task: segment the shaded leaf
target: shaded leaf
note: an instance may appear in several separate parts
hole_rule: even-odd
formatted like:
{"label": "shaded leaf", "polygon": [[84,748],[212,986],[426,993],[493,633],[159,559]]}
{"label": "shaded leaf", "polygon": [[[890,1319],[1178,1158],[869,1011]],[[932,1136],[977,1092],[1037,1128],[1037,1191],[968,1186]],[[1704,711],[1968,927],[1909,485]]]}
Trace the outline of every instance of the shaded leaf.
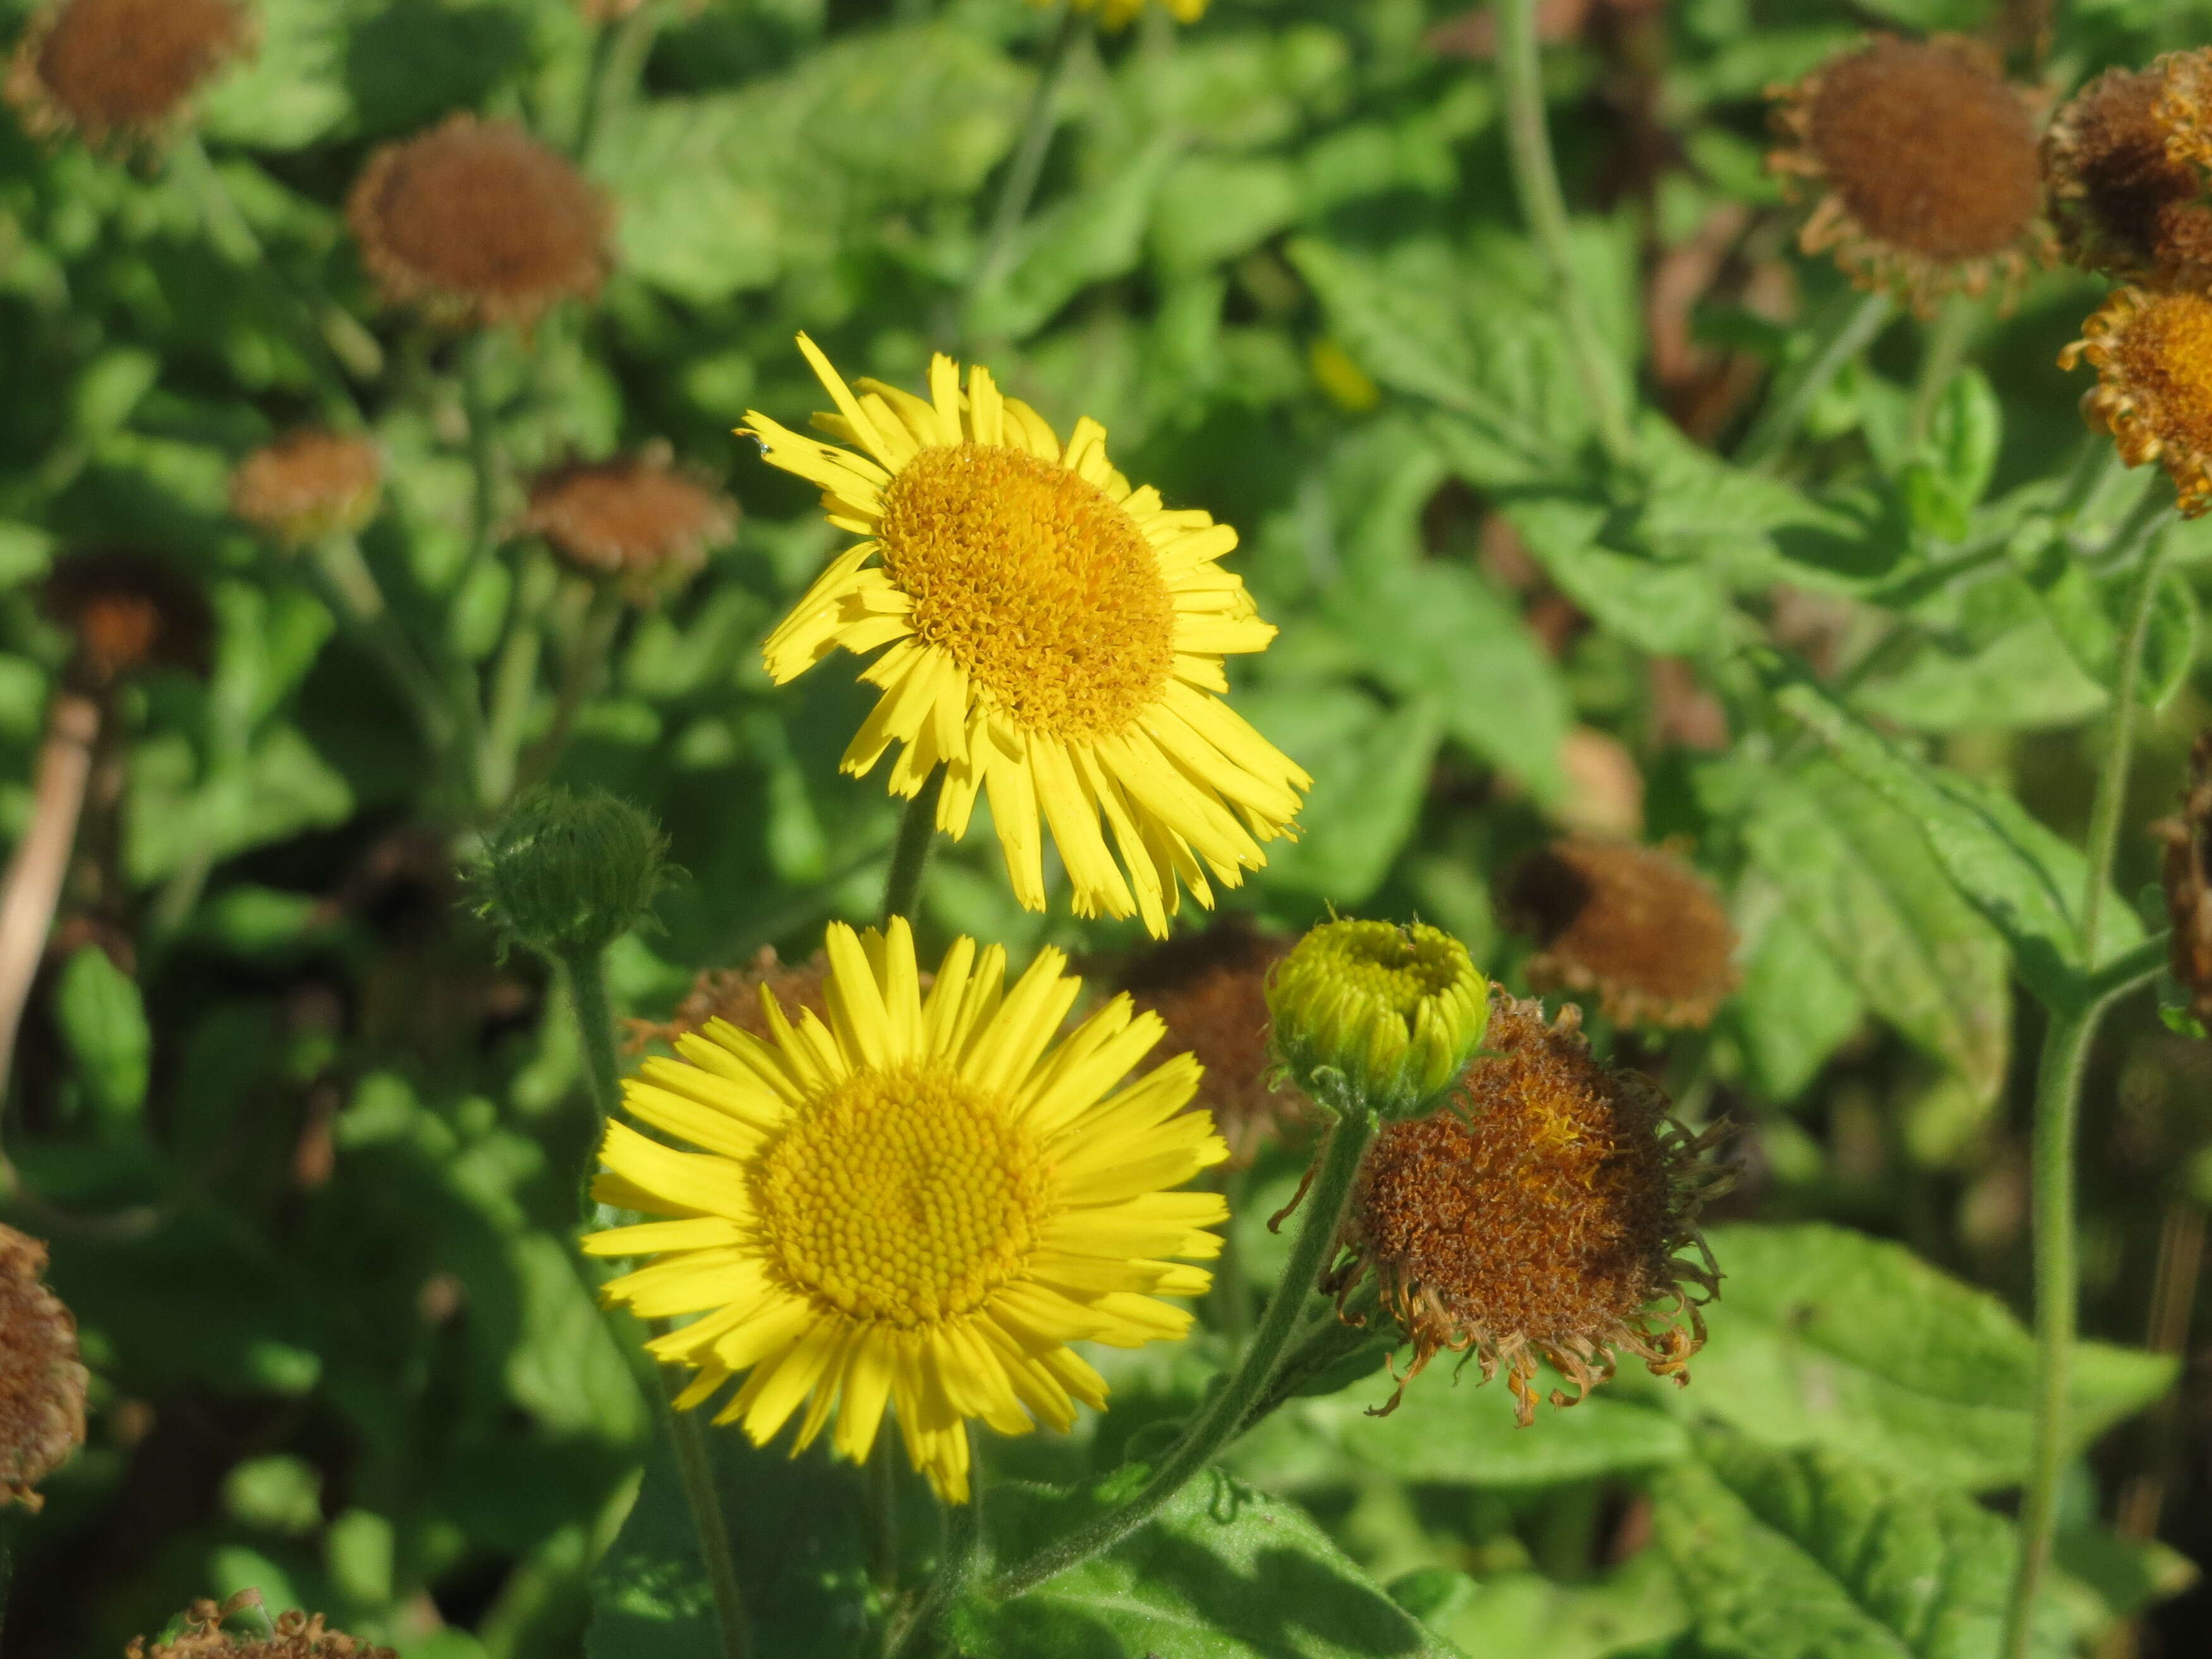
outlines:
{"label": "shaded leaf", "polygon": [[1789,905],[1782,889],[1762,874],[1749,872],[1738,886],[1735,921],[1741,939],[1742,984],[1720,1016],[1735,1036],[1754,1085],[1764,1097],[1784,1103],[1795,1098],[1812,1082],[1828,1056],[1857,1029],[1865,1008],[1850,977],[1814,932]]}
{"label": "shaded leaf", "polygon": [[1412,830],[1444,726],[1441,700],[1431,692],[1387,711],[1370,696],[1351,686],[1259,690],[1239,698],[1239,709],[1259,730],[1312,774],[1316,783],[1299,815],[1300,839],[1268,843],[1267,863],[1257,878],[1266,884],[1356,905],[1378,886]]}
{"label": "shaded leaf", "polygon": [[133,1116],[144,1102],[149,1077],[152,1037],[138,986],[97,946],[88,945],[74,951],[63,969],[54,991],[54,1015],[95,1110],[103,1119],[114,1120]]}

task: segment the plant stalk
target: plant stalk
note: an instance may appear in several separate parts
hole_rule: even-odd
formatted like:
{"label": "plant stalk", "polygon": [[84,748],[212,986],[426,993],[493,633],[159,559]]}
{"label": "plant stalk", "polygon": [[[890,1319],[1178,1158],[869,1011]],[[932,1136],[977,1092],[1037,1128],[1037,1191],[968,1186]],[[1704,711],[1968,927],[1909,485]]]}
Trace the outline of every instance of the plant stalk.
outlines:
{"label": "plant stalk", "polygon": [[1885,293],[1841,295],[1822,319],[1814,350],[1796,375],[1783,377],[1732,458],[1738,465],[1764,469],[1778,459],[1821,395],[1841,370],[1878,337],[1894,314],[1894,305]]}
{"label": "plant stalk", "polygon": [[1536,25],[1537,0],[1498,0],[1496,15],[1498,27],[1498,70],[1505,107],[1507,138],[1516,195],[1552,283],[1601,446],[1613,465],[1625,470],[1633,460],[1634,441],[1629,416],[1620,398],[1620,384],[1577,275],[1570,224],[1552,150],[1546,115]]}
{"label": "plant stalk", "polygon": [[[2100,774],[2087,848],[2087,884],[2081,910],[2081,994],[2069,1008],[2052,1008],[2039,1068],[2033,1115],[2032,1166],[2036,1370],[2031,1463],[2021,1507],[2019,1556],[2006,1613],[1999,1659],[2028,1659],[2036,1602],[2049,1566],[2056,1527],[2058,1491],[2068,1449],[2067,1412],[2077,1317],[2078,1274],[2074,1153],[2081,1085],[2089,1047],[2103,1011],[2130,985],[2095,970],[2099,923],[2118,842],[2129,775],[2141,659],[2156,599],[2165,539],[2160,533],[2173,511],[2162,502],[2140,507],[2114,538],[2114,550],[2146,543],[2139,595],[2123,647],[2114,691],[2113,731]],[[2124,960],[2138,966],[2142,950]]]}
{"label": "plant stalk", "polygon": [[68,866],[93,765],[94,749],[103,721],[100,702],[84,691],[64,689],[55,699],[37,763],[30,819],[0,879],[0,1099],[4,1096],[12,1069],[12,1054],[22,1012],[42,957]]}
{"label": "plant stalk", "polygon": [[1981,302],[1972,296],[1954,294],[1944,304],[1926,335],[1908,424],[1911,439],[1916,445],[1926,439],[1936,405],[1963,366],[1982,308]]}
{"label": "plant stalk", "polygon": [[568,651],[549,728],[522,761],[514,787],[523,789],[543,781],[554,772],[568,746],[582,706],[598,689],[623,616],[624,602],[617,586],[609,580],[598,585]]}
{"label": "plant stalk", "polygon": [[937,807],[945,776],[943,769],[934,771],[904,809],[887,877],[884,904],[884,921],[902,916],[912,922],[917,913],[922,883],[934,842]]}
{"label": "plant stalk", "polygon": [[1287,1352],[1310,1292],[1333,1254],[1342,1217],[1349,1206],[1358,1172],[1379,1126],[1360,1115],[1339,1119],[1328,1133],[1307,1200],[1304,1222],[1282,1278],[1236,1371],[1194,1420],[1145,1486],[1123,1504],[1030,1556],[991,1581],[991,1594],[1006,1600],[1018,1596],[1061,1572],[1114,1547],[1144,1524],[1239,1432],[1255,1404],[1266,1395]]}
{"label": "plant stalk", "polygon": [[[666,1414],[670,1440],[714,1604],[723,1659],[750,1659],[750,1628],[735,1571],[730,1537],[705,1437],[696,1413],[674,1408],[672,1396]],[[570,952],[561,960],[582,1042],[595,1112],[601,1130],[619,1104],[620,1067],[615,1044],[611,1006],[606,987],[603,951]],[[586,1214],[591,1213],[588,1166],[584,1176]]]}
{"label": "plant stalk", "polygon": [[453,721],[441,689],[393,620],[383,592],[353,536],[344,533],[318,541],[308,552],[326,601],[375,655],[416,714],[424,738],[434,754],[443,759],[453,737]]}
{"label": "plant stalk", "polygon": [[912,1659],[945,1612],[973,1580],[984,1561],[986,1512],[980,1439],[971,1423],[966,1428],[969,1443],[969,1502],[961,1505],[939,1504],[942,1526],[939,1565],[920,1604],[904,1624],[887,1627],[885,1659]]}
{"label": "plant stalk", "polygon": [[988,228],[960,301],[960,323],[964,334],[968,313],[976,298],[1000,277],[1015,235],[1025,218],[1037,187],[1054,130],[1054,108],[1085,17],[1073,4],[1065,4],[1032,92],[1013,157],[1002,184]]}

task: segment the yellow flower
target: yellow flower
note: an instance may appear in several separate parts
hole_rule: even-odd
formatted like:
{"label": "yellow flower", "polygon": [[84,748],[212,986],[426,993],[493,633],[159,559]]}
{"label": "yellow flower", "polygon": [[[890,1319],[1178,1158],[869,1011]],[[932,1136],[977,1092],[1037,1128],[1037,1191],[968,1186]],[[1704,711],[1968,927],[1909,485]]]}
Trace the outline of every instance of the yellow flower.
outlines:
{"label": "yellow flower", "polygon": [[[1103,26],[1110,30],[1122,28],[1143,10],[1146,0],[1068,0],[1073,10],[1098,12]],[[1209,0],[1157,0],[1179,21],[1186,24],[1196,23],[1204,14]],[[1048,9],[1060,3],[1060,0],[1031,0],[1031,4]]]}
{"label": "yellow flower", "polygon": [[720,1415],[764,1444],[801,1410],[794,1452],[813,1443],[836,1413],[832,1447],[856,1462],[867,1457],[888,1405],[896,1413],[911,1460],[949,1503],[967,1500],[970,1417],[1008,1435],[1073,1423],[1075,1401],[1103,1406],[1104,1381],[1066,1345],[1082,1340],[1127,1347],[1185,1335],[1191,1315],[1154,1298],[1202,1294],[1210,1273],[1164,1258],[1217,1255],[1226,1206],[1217,1194],[1164,1192],[1227,1156],[1209,1115],[1186,1111],[1201,1068],[1184,1054],[1109,1093],[1163,1034],[1162,1022],[1118,996],[1055,1043],[1080,984],[1048,949],[1007,992],[1003,947],[956,939],[924,997],[908,924],[894,919],[887,934],[828,929],[827,1022],[804,1012],[796,1025],[765,995],[766,1042],[720,1019],[677,1042],[683,1060],[652,1060],[625,1087],[629,1112],[653,1129],[702,1150],[679,1151],[618,1122],[608,1125],[595,1193],[604,1202],[671,1218],[610,1230],[584,1241],[592,1255],[657,1258],[608,1284],[604,1295],[646,1318],[699,1316],[648,1344],[657,1358],[697,1370],[677,1405],[696,1407],[742,1371],[750,1374]]}
{"label": "yellow flower", "polygon": [[1210,908],[1208,875],[1231,887],[1266,860],[1260,843],[1288,833],[1310,778],[1226,705],[1223,655],[1264,650],[1277,630],[1259,618],[1240,579],[1218,567],[1237,537],[1200,510],[1167,510],[1152,488],[1133,489],[1107,459],[1103,428],[1085,417],[1063,447],[1045,421],[974,367],[963,395],[956,364],[940,355],[932,362],[930,401],[868,379],[851,389],[805,335],[798,342],[838,408],[815,423],[865,454],[800,436],[754,410],[746,418],[769,462],[822,486],[830,522],[866,539],[837,556],[764,645],[765,665],[778,684],[792,680],[840,646],[857,653],[889,647],[860,676],[884,693],[844,755],[845,770],[865,775],[895,740],[903,745],[888,775],[891,793],[911,799],[940,764],[947,769],[936,827],[964,836],[979,790],[987,793],[1016,896],[1030,910],[1045,908],[1039,811],[1068,872],[1077,915],[1139,915],[1161,938],[1185,888]]}

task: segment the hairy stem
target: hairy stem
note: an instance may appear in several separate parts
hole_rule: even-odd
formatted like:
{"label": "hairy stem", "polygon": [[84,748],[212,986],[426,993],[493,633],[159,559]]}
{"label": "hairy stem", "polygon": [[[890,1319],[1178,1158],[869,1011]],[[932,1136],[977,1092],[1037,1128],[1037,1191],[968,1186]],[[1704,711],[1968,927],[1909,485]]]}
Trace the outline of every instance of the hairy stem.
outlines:
{"label": "hairy stem", "polygon": [[937,807],[945,776],[942,769],[933,772],[904,811],[887,877],[883,914],[886,923],[895,916],[913,921],[917,913],[921,886],[934,841]]}
{"label": "hairy stem", "polygon": [[[2033,1120],[2032,1158],[2035,1340],[2037,1358],[2031,1462],[2021,1504],[2019,1556],[2006,1614],[2000,1659],[2027,1659],[2034,1607],[2049,1565],[2056,1526],[2058,1490],[2068,1451],[2067,1408],[2076,1327],[2078,1274],[2074,1153],[2081,1079],[2090,1043],[2105,1007],[2130,985],[2095,971],[2099,924],[2112,865],[2128,783],[2141,659],[2159,586],[2165,528],[2172,509],[2155,495],[2133,514],[2114,539],[2116,552],[2148,544],[2142,562],[2139,594],[2123,648],[2114,689],[2113,728],[2099,778],[2087,848],[2087,884],[2082,904],[2081,993],[2070,1008],[2053,1008],[2039,1067]],[[2123,961],[2141,969],[2140,949]]]}
{"label": "hairy stem", "polygon": [[1779,457],[1814,404],[1843,368],[1875,340],[1891,320],[1895,309],[1887,294],[1840,295],[1823,317],[1816,332],[1814,349],[1796,374],[1779,376],[1777,386],[1733,457],[1737,465],[1762,469]]}
{"label": "hairy stem", "polygon": [[2139,589],[2121,653],[2113,695],[2112,730],[2098,781],[2087,840],[2088,874],[2081,909],[2082,963],[2085,969],[2095,966],[2101,913],[2116,853],[2130,775],[2142,659],[2157,602],[2168,538],[2161,533],[2175,515],[2160,490],[2151,492],[2115,536],[2114,554],[2124,560],[2142,550]]}
{"label": "hairy stem", "polygon": [[1015,235],[1026,216],[1036,190],[1055,127],[1054,107],[1077,40],[1083,31],[1084,14],[1066,4],[1040,70],[1012,158],[1006,175],[985,237],[960,300],[961,325],[965,331],[968,313],[975,299],[1000,277]]}
{"label": "hairy stem", "polygon": [[1611,353],[1598,331],[1574,265],[1569,221],[1554,163],[1547,123],[1536,28],[1537,0],[1498,0],[1498,70],[1505,107],[1507,137],[1516,190],[1524,217],[1547,267],[1601,446],[1613,465],[1626,467],[1633,455],[1633,436]]}
{"label": "hairy stem", "polygon": [[1000,1598],[1016,1597],[1115,1546],[1144,1524],[1239,1432],[1254,1407],[1267,1393],[1300,1324],[1309,1294],[1334,1252],[1336,1237],[1362,1161],[1377,1131],[1375,1122],[1363,1115],[1340,1119],[1328,1133],[1306,1202],[1304,1222],[1284,1273],[1237,1369],[1198,1415],[1141,1490],[1119,1507],[1029,1557],[992,1581],[991,1592]]}
{"label": "hairy stem", "polygon": [[21,1017],[44,952],[75,841],[103,717],[99,701],[82,690],[64,690],[55,698],[37,762],[30,818],[0,880],[0,1097],[4,1097]]}

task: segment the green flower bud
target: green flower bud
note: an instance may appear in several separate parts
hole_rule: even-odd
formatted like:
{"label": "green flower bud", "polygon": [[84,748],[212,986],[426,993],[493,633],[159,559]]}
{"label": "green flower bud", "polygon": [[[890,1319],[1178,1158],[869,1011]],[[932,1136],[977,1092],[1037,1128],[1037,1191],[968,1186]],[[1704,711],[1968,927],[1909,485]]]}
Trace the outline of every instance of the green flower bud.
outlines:
{"label": "green flower bud", "polygon": [[664,861],[667,841],[653,820],[635,806],[599,788],[577,793],[549,786],[532,792],[515,803],[489,832],[473,873],[482,914],[510,939],[546,956],[562,958],[599,951],[634,926],[648,909],[671,872]]}
{"label": "green flower bud", "polygon": [[1430,926],[1339,920],[1311,930],[1278,966],[1267,988],[1275,1056],[1309,1097],[1339,1116],[1364,1115],[1397,1121],[1424,1116],[1437,1107],[1480,1045],[1489,1015],[1489,985],[1461,942]]}

